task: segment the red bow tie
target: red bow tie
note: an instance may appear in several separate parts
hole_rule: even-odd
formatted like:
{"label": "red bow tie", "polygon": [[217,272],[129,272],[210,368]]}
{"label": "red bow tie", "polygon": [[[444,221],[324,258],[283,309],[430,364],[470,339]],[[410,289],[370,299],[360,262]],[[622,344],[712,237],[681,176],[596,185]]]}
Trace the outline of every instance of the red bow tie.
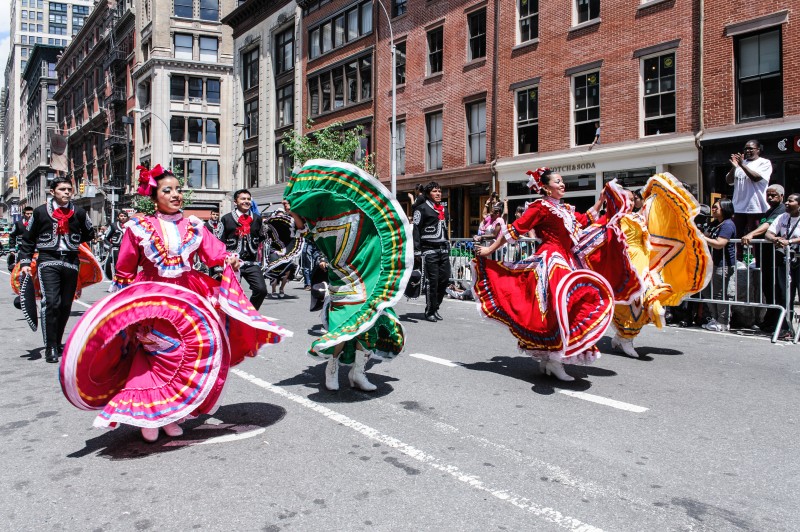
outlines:
{"label": "red bow tie", "polygon": [[236,235],[240,237],[244,237],[250,234],[251,228],[251,224],[253,220],[252,216],[248,215],[241,215],[238,220],[240,225],[236,230]]}

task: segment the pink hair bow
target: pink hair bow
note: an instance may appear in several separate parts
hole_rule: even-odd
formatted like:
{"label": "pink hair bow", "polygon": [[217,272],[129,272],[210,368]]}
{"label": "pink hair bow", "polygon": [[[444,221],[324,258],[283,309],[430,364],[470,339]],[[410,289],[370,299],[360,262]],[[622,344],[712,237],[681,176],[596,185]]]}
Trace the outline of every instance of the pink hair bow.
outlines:
{"label": "pink hair bow", "polygon": [[537,191],[543,188],[543,184],[541,179],[543,174],[550,169],[545,167],[541,167],[534,171],[527,171],[527,175],[531,176],[527,184],[528,188],[534,189]]}
{"label": "pink hair bow", "polygon": [[148,170],[145,166],[139,165],[135,168],[140,171],[138,182],[139,186],[136,192],[140,195],[145,196],[150,196],[153,189],[157,187],[157,181],[155,179],[166,173],[172,173],[163,168],[159,163],[152,170]]}

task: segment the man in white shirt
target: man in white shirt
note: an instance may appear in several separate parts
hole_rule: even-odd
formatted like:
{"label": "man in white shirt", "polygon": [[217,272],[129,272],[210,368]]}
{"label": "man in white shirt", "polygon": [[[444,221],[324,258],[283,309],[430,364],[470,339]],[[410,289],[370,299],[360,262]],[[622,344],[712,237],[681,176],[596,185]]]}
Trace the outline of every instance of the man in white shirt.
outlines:
{"label": "man in white shirt", "polygon": [[766,192],[772,172],[772,163],[767,159],[760,157],[763,147],[759,140],[751,139],[746,142],[743,153],[732,154],[730,160],[732,166],[726,177],[727,183],[734,186],[733,203],[735,216],[734,221],[738,235],[745,235],[757,227],[762,216],[769,208],[766,198]]}

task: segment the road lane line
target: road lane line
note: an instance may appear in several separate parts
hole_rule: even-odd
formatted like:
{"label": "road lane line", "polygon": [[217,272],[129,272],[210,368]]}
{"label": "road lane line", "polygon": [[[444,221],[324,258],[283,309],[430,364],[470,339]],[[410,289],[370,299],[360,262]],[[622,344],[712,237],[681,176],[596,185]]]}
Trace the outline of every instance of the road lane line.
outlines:
{"label": "road lane line", "polygon": [[558,390],[559,393],[573,397],[615,408],[636,413],[641,413],[646,412],[648,408],[635,405],[611,399],[596,395],[578,391],[566,390]]}
{"label": "road lane line", "polygon": [[526,498],[507,490],[485,484],[478,476],[469,474],[452,465],[444,463],[425,452],[313,401],[307,398],[290,392],[267,382],[255,376],[238,369],[230,369],[232,373],[258,386],[312,410],[345,427],[353,430],[368,438],[393,448],[407,456],[439,471],[443,472],[477,490],[491,495],[499,500],[507,502],[540,518],[563,528],[577,532],[600,532],[602,529],[565,515],[552,508],[541,506]]}
{"label": "road lane line", "polygon": [[445,359],[424,354],[420,353],[413,353],[409,355],[409,356],[450,367],[459,367],[459,365],[451,361]]}
{"label": "road lane line", "polygon": [[76,303],[86,308],[90,308],[92,306],[79,300],[74,300],[74,303]]}

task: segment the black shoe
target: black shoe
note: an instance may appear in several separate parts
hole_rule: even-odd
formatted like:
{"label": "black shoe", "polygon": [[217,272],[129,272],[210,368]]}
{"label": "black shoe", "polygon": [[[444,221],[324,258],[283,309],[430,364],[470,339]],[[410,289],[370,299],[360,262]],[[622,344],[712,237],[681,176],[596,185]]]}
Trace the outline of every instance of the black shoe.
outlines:
{"label": "black shoe", "polygon": [[442,316],[437,311],[433,313],[433,316],[438,320],[443,320]]}
{"label": "black shoe", "polygon": [[59,344],[59,345],[57,348],[57,350],[59,357],[63,356],[64,346],[63,344]]}
{"label": "black shoe", "polygon": [[426,314],[424,319],[430,322],[436,323],[438,321],[433,314]]}
{"label": "black shoe", "polygon": [[57,347],[47,347],[45,357],[46,362],[51,363],[57,363],[59,359],[59,355]]}

